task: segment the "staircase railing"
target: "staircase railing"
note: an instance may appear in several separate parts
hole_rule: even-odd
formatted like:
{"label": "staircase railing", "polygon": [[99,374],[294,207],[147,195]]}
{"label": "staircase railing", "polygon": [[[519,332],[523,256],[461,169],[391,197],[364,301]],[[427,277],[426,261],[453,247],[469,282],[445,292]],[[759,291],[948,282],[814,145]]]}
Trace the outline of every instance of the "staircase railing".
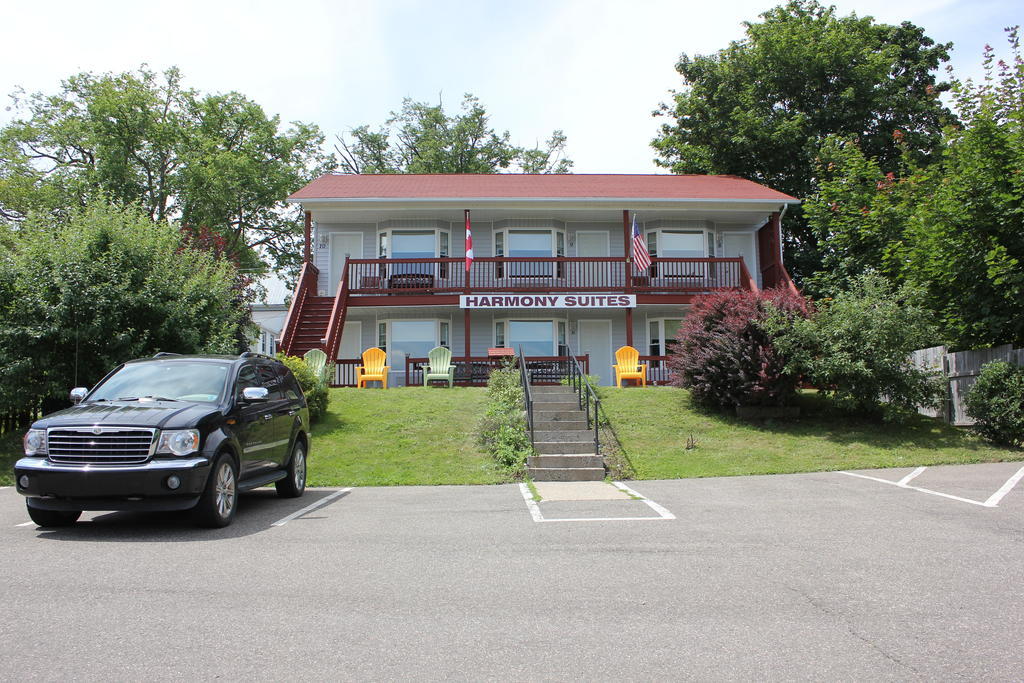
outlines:
{"label": "staircase railing", "polygon": [[349,261],[347,257],[340,278],[326,333],[326,337],[323,341],[325,352],[328,356],[328,361],[333,363],[337,357],[341,334],[347,311],[347,301],[349,289]]}
{"label": "staircase railing", "polygon": [[301,310],[310,292],[315,292],[319,273],[318,269],[311,262],[305,262],[301,268],[300,273],[278,343],[278,347],[288,355],[291,351],[297,327],[301,316]]}
{"label": "staircase railing", "polygon": [[533,406],[532,392],[530,384],[530,374],[528,370],[522,346],[520,345],[517,357],[520,371],[520,377],[523,388],[524,400],[531,443],[534,441],[534,429]]}
{"label": "staircase railing", "polygon": [[600,454],[599,445],[599,422],[600,400],[596,392],[590,383],[588,377],[584,372],[576,356],[570,352],[569,377],[570,384],[577,393],[580,408],[585,409],[588,428],[593,417],[594,443],[595,455]]}

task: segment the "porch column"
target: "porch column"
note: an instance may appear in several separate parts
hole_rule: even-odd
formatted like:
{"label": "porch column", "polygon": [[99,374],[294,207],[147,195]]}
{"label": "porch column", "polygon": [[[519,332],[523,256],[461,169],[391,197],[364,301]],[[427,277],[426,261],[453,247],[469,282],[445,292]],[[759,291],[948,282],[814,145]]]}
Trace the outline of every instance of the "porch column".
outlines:
{"label": "porch column", "polygon": [[777,263],[782,264],[783,262],[782,239],[781,234],[781,212],[777,211],[772,213],[771,217],[772,233],[775,249],[775,258],[777,259]]}
{"label": "porch column", "polygon": [[311,211],[305,211],[304,232],[304,240],[303,261],[304,265],[310,262],[311,248],[310,241],[311,243]]}
{"label": "porch column", "polygon": [[467,359],[471,356],[471,335],[470,312],[469,308],[464,309],[464,354]]}
{"label": "porch column", "polygon": [[631,227],[629,219],[629,210],[623,210],[624,265],[625,291],[632,292],[631,253]]}
{"label": "porch column", "polygon": [[633,308],[626,308],[626,346],[633,346]]}

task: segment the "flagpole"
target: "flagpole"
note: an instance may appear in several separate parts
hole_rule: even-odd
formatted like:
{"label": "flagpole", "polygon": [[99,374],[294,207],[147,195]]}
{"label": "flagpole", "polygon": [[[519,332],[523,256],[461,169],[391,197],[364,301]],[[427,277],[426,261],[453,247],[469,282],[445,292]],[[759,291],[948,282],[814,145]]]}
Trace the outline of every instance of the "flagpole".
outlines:
{"label": "flagpole", "polygon": [[[632,265],[632,233],[631,224],[629,218],[629,210],[623,210],[623,223],[625,266],[625,291],[630,294],[633,290]],[[625,312],[625,321],[626,345],[632,347],[633,343],[633,308],[627,308]]]}
{"label": "flagpole", "polygon": [[[470,269],[473,258],[470,209],[464,210],[465,226],[465,276],[464,291],[467,296],[470,292]],[[471,331],[470,308],[463,309],[464,325],[464,356],[466,360],[467,371],[471,379],[473,373],[472,369],[471,356]]]}

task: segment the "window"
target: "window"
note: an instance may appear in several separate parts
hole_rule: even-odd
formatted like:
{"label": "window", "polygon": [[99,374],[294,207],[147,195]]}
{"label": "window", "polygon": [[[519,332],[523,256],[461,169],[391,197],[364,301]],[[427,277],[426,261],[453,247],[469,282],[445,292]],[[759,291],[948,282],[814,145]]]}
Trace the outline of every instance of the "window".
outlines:
{"label": "window", "polygon": [[649,343],[648,354],[656,356],[659,355],[667,355],[676,343],[676,334],[683,321],[682,319],[672,318],[666,318],[664,319],[653,319],[649,320]]}
{"label": "window", "polygon": [[517,354],[521,345],[526,356],[568,355],[566,339],[566,322],[562,320],[501,320],[495,322],[494,340],[496,347],[512,348]]}
{"label": "window", "polygon": [[248,363],[240,369],[236,383],[236,396],[241,397],[244,388],[257,387],[261,386],[255,367]]}
{"label": "window", "polygon": [[388,363],[395,372],[399,371],[404,372],[405,358],[426,358],[430,350],[437,346],[449,346],[450,322],[445,320],[391,320],[379,322],[378,329],[379,346],[388,352]]}
{"label": "window", "polygon": [[[378,252],[380,258],[401,259],[430,259],[449,256],[449,232],[439,230],[393,229],[380,232]],[[434,264],[393,264],[391,274],[433,274],[435,269]]]}
{"label": "window", "polygon": [[274,366],[267,363],[260,363],[257,368],[261,383],[268,391],[268,400],[272,401],[281,400],[283,397],[282,384],[281,379]]}
{"label": "window", "polygon": [[708,231],[698,230],[653,230],[647,232],[647,244],[650,255],[665,258],[702,258],[714,254],[714,234]]}
{"label": "window", "polygon": [[[495,232],[495,256],[500,257],[504,256],[518,258],[543,258],[560,257],[565,255],[565,231],[549,229],[508,229]],[[527,277],[531,276],[550,277],[557,271],[557,275],[561,276],[561,264],[554,268],[552,263],[512,263],[507,265],[503,272],[499,272],[499,277]]]}

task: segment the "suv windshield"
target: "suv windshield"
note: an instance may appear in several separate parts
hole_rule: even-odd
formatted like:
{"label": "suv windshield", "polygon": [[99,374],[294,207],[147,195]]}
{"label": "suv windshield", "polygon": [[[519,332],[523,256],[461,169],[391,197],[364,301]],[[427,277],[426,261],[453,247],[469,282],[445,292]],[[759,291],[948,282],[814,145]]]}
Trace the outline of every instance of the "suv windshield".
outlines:
{"label": "suv windshield", "polygon": [[87,400],[92,401],[128,400],[146,398],[185,401],[218,402],[224,392],[229,365],[224,363],[175,361],[160,361],[127,364],[93,391]]}

